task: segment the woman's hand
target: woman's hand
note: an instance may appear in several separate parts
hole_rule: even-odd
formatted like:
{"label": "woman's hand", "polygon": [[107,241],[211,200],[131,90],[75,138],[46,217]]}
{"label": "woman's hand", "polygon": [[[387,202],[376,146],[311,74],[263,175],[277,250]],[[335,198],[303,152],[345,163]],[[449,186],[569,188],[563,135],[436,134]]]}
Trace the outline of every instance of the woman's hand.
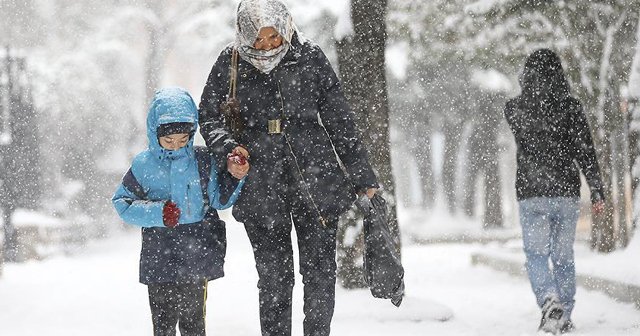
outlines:
{"label": "woman's hand", "polygon": [[377,192],[377,188],[369,188],[368,190],[367,188],[366,194],[369,199],[372,199],[376,192]]}
{"label": "woman's hand", "polygon": [[228,172],[237,179],[242,179],[247,175],[250,168],[250,165],[248,161],[249,155],[248,151],[243,147],[239,146],[234,148],[232,152],[228,155],[227,166]]}
{"label": "woman's hand", "polygon": [[595,215],[599,215],[603,213],[604,211],[605,206],[605,202],[602,200],[600,200],[595,203],[592,204],[592,213]]}

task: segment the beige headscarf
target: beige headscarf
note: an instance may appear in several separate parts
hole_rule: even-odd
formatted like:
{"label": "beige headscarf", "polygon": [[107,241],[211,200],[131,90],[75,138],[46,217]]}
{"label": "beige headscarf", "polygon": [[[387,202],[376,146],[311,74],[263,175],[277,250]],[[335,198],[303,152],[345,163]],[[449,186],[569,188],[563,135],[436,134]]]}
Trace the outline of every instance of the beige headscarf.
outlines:
{"label": "beige headscarf", "polygon": [[[241,58],[255,66],[260,71],[267,74],[273,70],[280,62],[284,57],[290,48],[293,35],[297,30],[294,24],[290,13],[286,5],[279,0],[242,0],[239,4],[237,14],[235,46],[237,49]],[[285,39],[280,47],[267,51],[254,49],[253,45],[258,35],[259,30],[264,27],[273,27]]]}

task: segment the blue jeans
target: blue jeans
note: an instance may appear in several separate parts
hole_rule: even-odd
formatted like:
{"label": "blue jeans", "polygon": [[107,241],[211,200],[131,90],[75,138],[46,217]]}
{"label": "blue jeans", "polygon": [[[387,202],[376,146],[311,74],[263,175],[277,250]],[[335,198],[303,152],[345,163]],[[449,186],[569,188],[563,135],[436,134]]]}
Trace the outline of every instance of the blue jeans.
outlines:
{"label": "blue jeans", "polygon": [[567,197],[536,197],[523,200],[519,202],[520,220],[522,228],[524,249],[526,257],[526,268],[530,282],[538,304],[541,308],[547,296],[554,295],[558,298],[564,307],[566,316],[570,318],[574,305],[574,298],[576,290],[576,278],[573,246],[577,221],[579,214],[579,198]]}

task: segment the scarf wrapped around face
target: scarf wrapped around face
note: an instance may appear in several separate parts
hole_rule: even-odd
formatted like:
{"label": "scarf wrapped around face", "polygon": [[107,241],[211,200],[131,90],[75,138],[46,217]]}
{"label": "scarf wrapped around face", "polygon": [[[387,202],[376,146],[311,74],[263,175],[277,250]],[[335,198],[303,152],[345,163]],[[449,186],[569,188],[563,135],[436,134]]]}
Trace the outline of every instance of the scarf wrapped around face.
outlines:
{"label": "scarf wrapped around face", "polygon": [[[241,58],[250,63],[259,70],[267,75],[270,72],[277,66],[287,53],[290,48],[293,35],[297,30],[294,24],[290,13],[287,7],[279,0],[242,0],[239,4],[237,14],[235,46],[237,49]],[[273,27],[283,38],[283,44],[279,47],[266,51],[253,48],[254,43],[258,35],[259,30],[264,27]]]}

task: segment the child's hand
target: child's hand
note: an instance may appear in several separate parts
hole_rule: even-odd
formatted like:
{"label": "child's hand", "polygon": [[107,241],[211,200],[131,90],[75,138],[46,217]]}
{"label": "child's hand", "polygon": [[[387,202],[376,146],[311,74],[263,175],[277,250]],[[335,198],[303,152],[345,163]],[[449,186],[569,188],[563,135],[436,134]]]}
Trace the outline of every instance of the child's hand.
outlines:
{"label": "child's hand", "polygon": [[246,149],[239,146],[234,149],[227,157],[227,168],[229,173],[237,179],[241,179],[246,176],[249,170],[250,166],[247,159],[248,157],[248,153]]}
{"label": "child's hand", "polygon": [[176,203],[171,201],[167,201],[164,206],[163,211],[163,222],[165,226],[171,228],[175,228],[178,224],[179,217],[181,212]]}

